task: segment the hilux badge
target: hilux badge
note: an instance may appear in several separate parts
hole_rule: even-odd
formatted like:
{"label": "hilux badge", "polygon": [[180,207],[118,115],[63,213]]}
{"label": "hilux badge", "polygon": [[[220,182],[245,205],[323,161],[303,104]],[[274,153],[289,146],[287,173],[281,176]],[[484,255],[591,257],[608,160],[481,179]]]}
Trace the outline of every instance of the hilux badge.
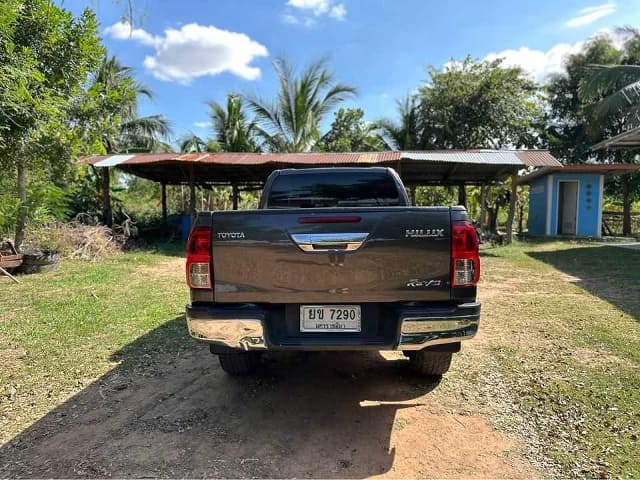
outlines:
{"label": "hilux badge", "polygon": [[428,228],[426,229],[405,229],[405,238],[435,238],[444,236],[444,228]]}

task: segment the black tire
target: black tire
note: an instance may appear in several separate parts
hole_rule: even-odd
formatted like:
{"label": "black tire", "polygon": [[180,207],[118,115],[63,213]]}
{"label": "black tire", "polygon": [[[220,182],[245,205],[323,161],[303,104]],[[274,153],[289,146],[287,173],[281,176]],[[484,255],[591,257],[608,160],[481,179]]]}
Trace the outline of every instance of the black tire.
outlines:
{"label": "black tire", "polygon": [[426,349],[413,352],[409,357],[411,367],[418,373],[425,376],[440,376],[444,374],[449,370],[453,354],[453,352],[433,351]]}
{"label": "black tire", "polygon": [[55,251],[46,251],[26,252],[23,257],[23,262],[21,266],[21,272],[27,274],[39,273],[56,269],[59,265],[59,259],[60,261],[59,253]]}
{"label": "black tire", "polygon": [[234,376],[244,376],[255,372],[260,362],[260,356],[259,352],[240,352],[236,353],[227,353],[218,355],[220,364],[223,370],[228,374]]}

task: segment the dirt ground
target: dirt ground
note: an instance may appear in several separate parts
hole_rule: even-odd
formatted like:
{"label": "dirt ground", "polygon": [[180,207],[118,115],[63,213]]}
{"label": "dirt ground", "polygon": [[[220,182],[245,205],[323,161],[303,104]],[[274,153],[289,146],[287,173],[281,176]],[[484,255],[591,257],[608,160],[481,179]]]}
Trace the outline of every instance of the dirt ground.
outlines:
{"label": "dirt ground", "polygon": [[[260,376],[242,379],[227,377],[206,347],[194,342],[192,350],[178,354],[157,353],[142,366],[123,363],[34,423],[0,449],[0,477],[127,477],[362,478],[376,476],[391,478],[529,478],[540,474],[523,460],[521,444],[490,426],[486,408],[473,400],[465,401],[464,387],[455,374],[429,380],[413,374],[400,352],[269,354]],[[464,353],[454,356],[454,370],[461,370],[487,340],[482,332],[476,340],[467,344]]]}

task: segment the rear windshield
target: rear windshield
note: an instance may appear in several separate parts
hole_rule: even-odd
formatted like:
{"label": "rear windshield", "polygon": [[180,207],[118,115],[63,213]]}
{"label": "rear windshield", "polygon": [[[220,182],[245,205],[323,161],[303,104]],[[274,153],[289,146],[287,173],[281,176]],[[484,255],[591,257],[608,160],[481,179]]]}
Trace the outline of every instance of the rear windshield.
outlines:
{"label": "rear windshield", "polygon": [[267,208],[310,208],[360,206],[399,206],[404,205],[395,182],[391,175],[384,172],[341,172],[321,173],[313,173],[289,174],[279,175],[272,184],[267,203]]}

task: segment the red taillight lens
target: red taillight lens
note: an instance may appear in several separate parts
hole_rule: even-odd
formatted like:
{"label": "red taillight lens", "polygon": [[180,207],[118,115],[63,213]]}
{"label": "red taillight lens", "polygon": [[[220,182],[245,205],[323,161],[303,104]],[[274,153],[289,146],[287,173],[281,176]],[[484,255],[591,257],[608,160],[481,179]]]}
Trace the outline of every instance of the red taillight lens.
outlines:
{"label": "red taillight lens", "polygon": [[479,243],[479,239],[475,228],[471,222],[466,221],[452,223],[452,251],[451,282],[452,286],[471,286],[476,285],[479,280],[480,274]]}
{"label": "red taillight lens", "polygon": [[211,259],[211,227],[195,227],[190,234],[187,244],[186,276],[189,287],[195,289],[212,289],[211,274],[212,270]]}

